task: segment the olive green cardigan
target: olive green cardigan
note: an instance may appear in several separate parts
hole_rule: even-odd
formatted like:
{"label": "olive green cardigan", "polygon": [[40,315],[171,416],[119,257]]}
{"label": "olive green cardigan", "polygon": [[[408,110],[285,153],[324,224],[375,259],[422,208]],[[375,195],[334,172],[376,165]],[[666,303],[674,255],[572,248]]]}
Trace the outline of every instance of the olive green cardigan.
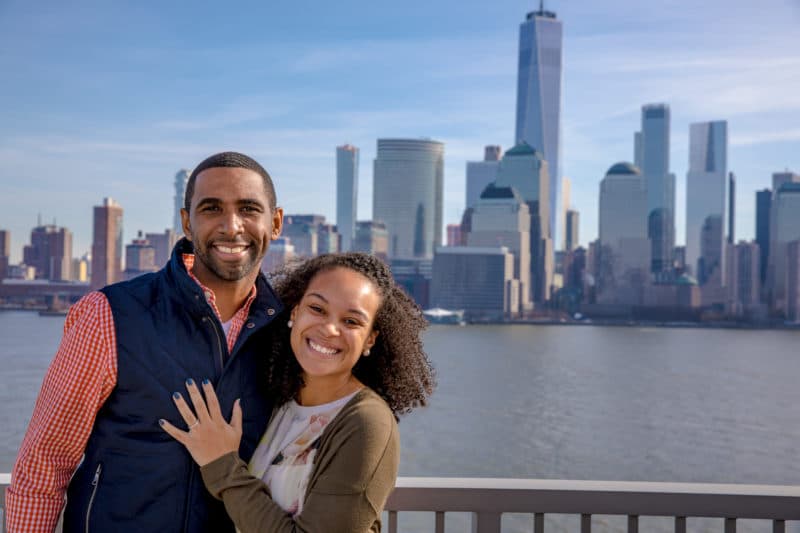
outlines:
{"label": "olive green cardigan", "polygon": [[209,492],[223,502],[230,517],[241,532],[321,532],[330,533],[379,532],[381,527],[380,516],[386,501],[394,486],[399,465],[399,434],[394,416],[385,401],[366,386],[346,404],[321,435],[320,447],[311,472],[302,512],[294,519],[272,500],[267,486],[248,472],[246,464],[233,451],[201,468],[202,477]]}

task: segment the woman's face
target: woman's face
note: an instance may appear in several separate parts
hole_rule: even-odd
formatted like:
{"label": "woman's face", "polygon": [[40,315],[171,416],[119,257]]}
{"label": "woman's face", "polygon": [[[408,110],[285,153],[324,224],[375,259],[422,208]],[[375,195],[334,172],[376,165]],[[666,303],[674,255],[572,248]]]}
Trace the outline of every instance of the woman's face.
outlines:
{"label": "woman's face", "polygon": [[378,333],[372,327],[381,302],[377,287],[370,280],[359,273],[344,267],[338,267],[318,273],[312,280],[299,303],[292,311],[291,316],[293,323],[290,336],[291,347],[298,362],[303,369],[306,382],[317,379],[340,380],[348,379],[354,366],[365,351],[373,346]]}

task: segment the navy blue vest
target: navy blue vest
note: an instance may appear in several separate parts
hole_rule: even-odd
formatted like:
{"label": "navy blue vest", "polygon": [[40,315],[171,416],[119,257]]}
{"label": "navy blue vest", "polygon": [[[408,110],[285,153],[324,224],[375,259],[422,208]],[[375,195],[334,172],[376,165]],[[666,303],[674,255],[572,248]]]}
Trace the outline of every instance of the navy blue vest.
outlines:
{"label": "navy blue vest", "polygon": [[172,392],[179,391],[186,397],[185,380],[191,377],[197,382],[207,378],[213,381],[224,416],[230,416],[234,400],[241,398],[244,417],[240,456],[248,461],[267,425],[271,407],[263,395],[266,325],[281,312],[281,303],[262,275],[257,279],[257,295],[233,351],[229,354],[222,326],[205,299],[201,289],[187,274],[181,254],[193,251],[190,242],[182,240],[177,245],[167,266],[163,270],[101,289],[111,305],[117,339],[118,371],[116,387],[99,412],[86,448],[84,460],[69,483],[63,532],[216,532],[235,531],[222,504],[207,493],[197,467],[184,447],[161,429],[157,420],[164,418],[180,428],[186,427],[171,398]]}

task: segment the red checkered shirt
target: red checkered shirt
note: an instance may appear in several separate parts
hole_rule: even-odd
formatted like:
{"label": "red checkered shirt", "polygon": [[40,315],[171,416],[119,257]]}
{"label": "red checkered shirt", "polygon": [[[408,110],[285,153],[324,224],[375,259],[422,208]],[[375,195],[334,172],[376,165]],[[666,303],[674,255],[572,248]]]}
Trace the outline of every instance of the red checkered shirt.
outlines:
{"label": "red checkered shirt", "polygon": [[[21,445],[13,471],[11,483],[6,493],[6,522],[8,533],[50,533],[54,530],[65,501],[65,492],[70,479],[80,462],[97,413],[116,385],[117,373],[117,354],[115,332],[111,307],[101,292],[91,292],[71,308],[65,322],[61,344],[45,376],[28,429]],[[228,348],[230,352],[248,316],[250,306],[256,295],[255,285],[244,304],[233,316],[227,335]],[[209,304],[220,317],[213,291],[202,285],[191,271],[194,263],[194,255],[184,254],[183,261],[191,277],[201,286]]]}

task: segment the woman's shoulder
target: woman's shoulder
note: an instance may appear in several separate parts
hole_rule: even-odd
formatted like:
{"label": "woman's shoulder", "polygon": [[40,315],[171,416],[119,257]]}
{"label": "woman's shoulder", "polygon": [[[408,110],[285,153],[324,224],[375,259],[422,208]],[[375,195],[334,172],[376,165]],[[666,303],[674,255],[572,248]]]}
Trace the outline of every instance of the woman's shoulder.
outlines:
{"label": "woman's shoulder", "polygon": [[393,413],[384,399],[368,387],[364,387],[343,407],[338,417],[338,425],[362,432],[366,435],[377,436],[382,435],[386,436],[397,431],[396,420]]}

